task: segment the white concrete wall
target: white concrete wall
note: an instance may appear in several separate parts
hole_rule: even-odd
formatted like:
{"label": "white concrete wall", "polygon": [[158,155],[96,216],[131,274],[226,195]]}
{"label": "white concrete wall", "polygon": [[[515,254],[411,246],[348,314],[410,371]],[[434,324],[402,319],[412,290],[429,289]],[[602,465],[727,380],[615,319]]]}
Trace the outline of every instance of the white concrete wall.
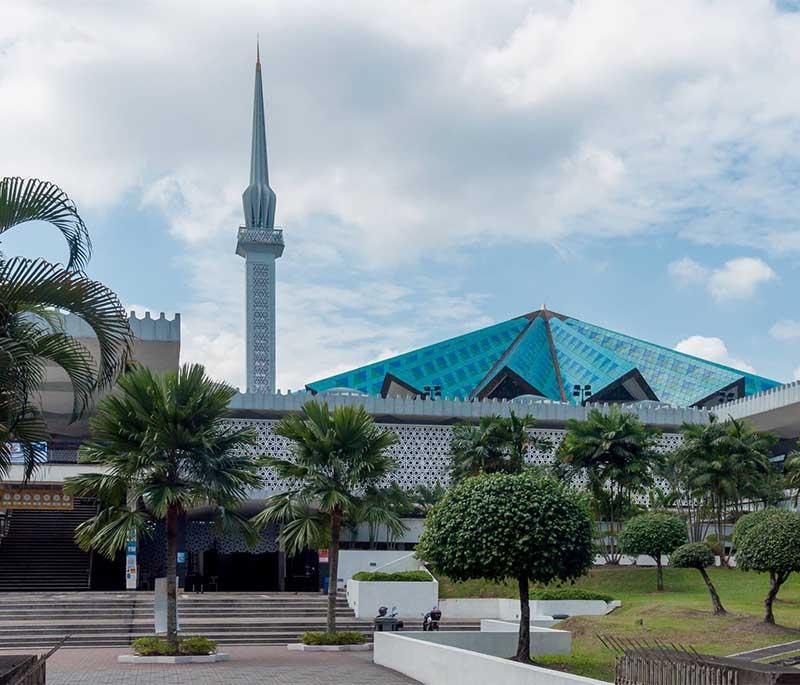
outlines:
{"label": "white concrete wall", "polygon": [[402,618],[421,618],[434,607],[438,605],[438,581],[434,580],[430,582],[374,582],[350,580],[347,586],[347,596],[348,604],[358,618],[372,618],[377,615],[379,607],[384,606],[390,608],[397,607],[399,611],[398,616]]}
{"label": "white concrete wall", "polygon": [[[430,632],[412,631],[404,631],[405,636],[432,643],[454,647],[492,656],[507,658],[515,655],[518,641],[518,631],[498,630],[482,631],[434,631]],[[530,655],[535,656],[554,654],[567,655],[571,654],[571,636],[570,632],[543,628],[537,628],[531,631],[531,644]]]}
{"label": "white concrete wall", "polygon": [[457,598],[453,599],[442,599],[439,603],[439,607],[447,618],[486,618],[508,620],[519,620],[520,612],[519,600],[515,599],[487,598]]}
{"label": "white concrete wall", "polygon": [[377,571],[394,572],[421,569],[421,564],[412,552],[396,550],[392,551],[370,550],[340,550],[338,574],[338,588],[343,589],[355,573],[362,571]]}
{"label": "white concrete wall", "polygon": [[373,659],[376,664],[395,670],[426,685],[608,685],[601,681],[522,664],[503,658],[486,655],[464,649],[420,640],[401,633],[375,633]]}
{"label": "white concrete wall", "polygon": [[531,616],[552,616],[557,615],[580,616],[600,616],[608,614],[614,609],[622,605],[617,601],[607,603],[601,600],[530,600]]}

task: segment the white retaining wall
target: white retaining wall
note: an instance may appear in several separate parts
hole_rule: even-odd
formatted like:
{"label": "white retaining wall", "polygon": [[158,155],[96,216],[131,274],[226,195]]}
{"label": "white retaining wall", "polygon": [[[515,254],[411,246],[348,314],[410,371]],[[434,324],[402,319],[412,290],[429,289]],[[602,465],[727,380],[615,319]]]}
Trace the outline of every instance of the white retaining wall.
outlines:
{"label": "white retaining wall", "polygon": [[384,606],[389,608],[396,607],[399,611],[398,616],[402,618],[420,618],[438,604],[438,592],[439,584],[435,579],[430,582],[380,582],[356,581],[351,579],[347,585],[347,596],[348,604],[355,614],[356,618],[372,618],[377,615],[379,607]]}
{"label": "white retaining wall", "polygon": [[[482,598],[464,598],[462,599],[442,599],[438,604],[444,616],[450,618],[478,618],[495,619],[518,622],[520,618],[520,601],[516,599]],[[604,615],[621,605],[618,601],[607,603],[601,600],[530,600],[530,613],[532,620],[553,616],[555,614],[565,614],[570,616],[591,615]]]}
{"label": "white retaining wall", "polygon": [[490,656],[465,649],[434,643],[413,638],[407,634],[380,632],[374,634],[373,660],[377,664],[399,672],[426,685],[609,685],[594,679],[562,673],[556,671],[518,663],[505,658]]}
{"label": "white retaining wall", "polygon": [[[484,631],[482,626],[481,631],[434,631],[430,632],[406,631],[402,635],[426,642],[449,646],[498,657],[509,658],[516,653],[519,631],[497,630]],[[571,634],[567,631],[544,628],[531,628],[530,655],[535,656],[554,654],[567,655],[571,654]]]}

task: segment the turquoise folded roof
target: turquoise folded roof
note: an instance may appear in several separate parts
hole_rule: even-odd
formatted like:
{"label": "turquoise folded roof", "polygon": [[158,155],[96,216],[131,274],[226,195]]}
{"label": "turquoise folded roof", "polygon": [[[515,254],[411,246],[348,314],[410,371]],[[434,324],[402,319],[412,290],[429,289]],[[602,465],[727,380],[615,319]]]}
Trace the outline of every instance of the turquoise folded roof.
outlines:
{"label": "turquoise folded roof", "polygon": [[573,385],[590,386],[594,395],[624,401],[633,388],[638,394],[630,399],[645,396],[678,406],[691,406],[732,388],[742,397],[780,385],[777,381],[689,355],[548,310],[542,309],[522,316],[307,384],[307,389],[315,393],[337,388],[347,388],[373,395],[380,394],[387,376],[396,378],[411,391],[422,392],[425,386],[440,386],[442,397],[465,398],[499,397],[511,400],[515,394],[536,394],[551,400],[579,403],[572,393]]}

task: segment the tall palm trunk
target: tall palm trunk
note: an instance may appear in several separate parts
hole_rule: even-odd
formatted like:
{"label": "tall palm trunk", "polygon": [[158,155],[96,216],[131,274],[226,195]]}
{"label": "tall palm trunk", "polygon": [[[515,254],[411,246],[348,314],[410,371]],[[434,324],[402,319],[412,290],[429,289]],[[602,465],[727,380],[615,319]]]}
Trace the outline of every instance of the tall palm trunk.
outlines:
{"label": "tall palm trunk", "polygon": [[329,553],[329,577],[328,596],[327,619],[327,631],[331,633],[336,632],[336,618],[337,586],[339,553],[341,526],[341,512],[335,508],[331,514],[331,537]]}
{"label": "tall palm trunk", "polygon": [[656,564],[657,570],[657,591],[662,592],[664,591],[663,572],[661,553],[659,552],[655,557]]}
{"label": "tall palm trunk", "polygon": [[519,576],[518,581],[520,604],[520,620],[517,651],[513,660],[527,664],[530,660],[530,616],[529,593],[529,582],[527,576]]}
{"label": "tall palm trunk", "polygon": [[178,510],[177,505],[170,505],[167,511],[166,520],[167,560],[166,568],[167,608],[167,640],[177,647],[177,597],[176,586],[177,564]]}

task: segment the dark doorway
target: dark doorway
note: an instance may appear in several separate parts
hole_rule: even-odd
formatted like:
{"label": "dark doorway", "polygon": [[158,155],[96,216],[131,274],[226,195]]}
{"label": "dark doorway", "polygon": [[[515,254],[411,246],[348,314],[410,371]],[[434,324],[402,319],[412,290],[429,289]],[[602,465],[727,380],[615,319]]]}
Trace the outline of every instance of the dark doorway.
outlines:
{"label": "dark doorway", "polygon": [[220,591],[242,592],[249,591],[275,591],[279,590],[278,577],[278,555],[275,551],[259,554],[243,552],[236,552],[229,554],[220,554],[213,550],[209,550],[206,554],[204,561],[206,577],[215,576],[217,581],[217,586]]}
{"label": "dark doorway", "polygon": [[286,569],[285,590],[295,592],[317,592],[320,586],[319,573],[319,562],[317,550],[305,549],[301,552],[286,559]]}
{"label": "dark doorway", "polygon": [[125,590],[125,555],[124,551],[118,552],[112,561],[94,550],[91,554],[91,589],[100,591]]}

